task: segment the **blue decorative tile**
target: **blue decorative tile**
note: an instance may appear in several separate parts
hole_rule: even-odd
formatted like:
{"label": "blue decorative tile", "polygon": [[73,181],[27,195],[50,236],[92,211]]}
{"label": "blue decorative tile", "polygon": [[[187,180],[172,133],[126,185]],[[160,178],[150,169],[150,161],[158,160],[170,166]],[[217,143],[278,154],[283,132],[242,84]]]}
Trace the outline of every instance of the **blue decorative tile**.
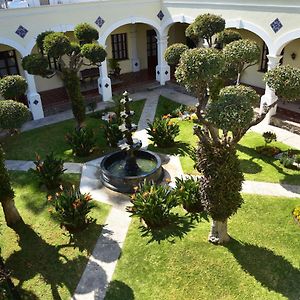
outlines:
{"label": "blue decorative tile", "polygon": [[21,37],[22,38],[24,38],[28,32],[28,31],[25,27],[24,28],[21,24],[17,29],[15,33]]}
{"label": "blue decorative tile", "polygon": [[39,103],[38,99],[37,101],[36,99],[33,103],[36,105]]}
{"label": "blue decorative tile", "polygon": [[274,32],[277,33],[283,26],[281,22],[277,17],[270,25]]}
{"label": "blue decorative tile", "polygon": [[108,88],[109,86],[109,84],[107,82],[105,85],[105,88]]}
{"label": "blue decorative tile", "polygon": [[158,18],[162,21],[162,20],[164,17],[164,15],[162,11],[161,12],[161,9],[157,15]]}
{"label": "blue decorative tile", "polygon": [[100,16],[96,19],[95,24],[99,26],[97,27],[100,27],[101,28],[105,22],[104,19],[103,20]]}

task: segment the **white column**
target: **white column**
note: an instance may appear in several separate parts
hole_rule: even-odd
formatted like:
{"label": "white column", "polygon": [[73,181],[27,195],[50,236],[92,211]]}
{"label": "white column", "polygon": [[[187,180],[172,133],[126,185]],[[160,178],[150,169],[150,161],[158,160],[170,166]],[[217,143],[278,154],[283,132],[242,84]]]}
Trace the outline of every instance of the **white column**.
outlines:
{"label": "white column", "polygon": [[138,57],[137,45],[136,26],[137,25],[133,24],[131,26],[131,30],[129,34],[129,38],[131,49],[130,53],[130,57],[132,68],[132,72],[136,72],[140,71],[140,61]]}
{"label": "white column", "polygon": [[[261,112],[262,114],[264,105],[268,105],[268,106],[275,102],[278,98],[273,90],[266,84],[265,93],[261,98],[260,109],[260,114]],[[283,56],[279,56],[267,55],[268,59],[268,70],[271,70],[278,66],[281,58]],[[272,116],[277,113],[276,112],[277,106],[276,104],[269,112],[264,120],[268,125],[270,122],[271,116]]]}
{"label": "white column", "polygon": [[101,65],[99,68],[100,77],[98,79],[98,88],[99,94],[103,95],[102,96],[103,101],[110,101],[112,98],[112,94],[111,81],[109,77],[108,78],[107,64],[107,60],[105,59],[101,64]]}
{"label": "white column", "polygon": [[28,85],[27,94],[28,104],[34,120],[38,120],[39,119],[44,118],[44,115],[42,103],[39,93],[37,93],[36,88],[34,77],[34,76],[25,71],[24,70],[25,77]]}
{"label": "white column", "polygon": [[168,36],[166,35],[162,36],[158,35],[157,37],[158,59],[158,64],[156,67],[156,80],[160,82],[161,85],[165,85],[165,82],[170,80],[170,67],[167,63],[164,58],[164,54],[167,48],[168,44],[167,39],[168,41]]}

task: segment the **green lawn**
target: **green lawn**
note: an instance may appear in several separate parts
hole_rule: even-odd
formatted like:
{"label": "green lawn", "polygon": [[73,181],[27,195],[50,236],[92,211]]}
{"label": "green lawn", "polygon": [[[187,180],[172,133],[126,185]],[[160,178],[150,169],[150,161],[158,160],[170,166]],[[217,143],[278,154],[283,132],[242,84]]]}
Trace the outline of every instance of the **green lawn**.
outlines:
{"label": "green lawn", "polygon": [[299,285],[300,281],[300,228],[291,217],[291,210],[300,203],[300,199],[290,199],[249,195],[244,197],[246,202],[234,217],[229,221],[229,232],[233,240],[226,246],[215,246],[208,243],[207,238],[209,230],[209,223],[205,221],[196,225],[181,239],[175,237],[158,242],[150,242],[151,235],[142,237],[138,227],[140,222],[135,220],[130,227],[123,250],[105,300],[153,300],[162,299],[167,300],[224,299],[300,299]]}
{"label": "green lawn", "polygon": [[159,99],[156,111],[155,117],[160,117],[168,114],[175,110],[181,106],[182,105],[169,99],[163,96],[159,96]]}
{"label": "green lawn", "polygon": [[[0,239],[1,251],[1,255],[5,259],[7,268],[11,269],[13,282],[19,289],[22,295],[22,299],[43,299],[47,300],[58,299],[70,299],[74,292],[87,262],[87,260],[93,249],[109,211],[109,205],[96,203],[97,207],[90,215],[97,220],[81,233],[77,233],[72,240],[65,230],[61,229],[59,224],[48,210],[52,208],[46,201],[46,193],[40,191],[35,181],[30,174],[23,172],[12,172],[11,176],[16,196],[15,201],[18,209],[26,225],[18,226],[18,235],[16,232],[5,225],[3,214],[0,215],[1,231]],[[65,179],[74,183],[78,184],[79,180],[79,175],[65,175]]]}
{"label": "green lawn", "polygon": [[[75,127],[75,121],[72,119],[52,125],[46,126],[22,133],[18,135],[6,138],[1,141],[5,152],[6,152],[6,159],[19,160],[35,160],[35,153],[38,153],[43,158],[52,151],[58,156],[69,162],[83,162],[91,160],[102,155],[107,152],[114,150],[107,146],[103,133],[103,127],[102,129],[103,122],[96,112],[96,117],[88,116],[86,122],[87,127],[92,128],[96,135],[97,143],[95,151],[88,157],[82,158],[73,157],[71,147],[66,143],[65,138],[66,133],[73,130]],[[131,103],[131,107],[137,113],[134,117],[134,122],[137,124],[144,106],[145,100],[140,100]]]}

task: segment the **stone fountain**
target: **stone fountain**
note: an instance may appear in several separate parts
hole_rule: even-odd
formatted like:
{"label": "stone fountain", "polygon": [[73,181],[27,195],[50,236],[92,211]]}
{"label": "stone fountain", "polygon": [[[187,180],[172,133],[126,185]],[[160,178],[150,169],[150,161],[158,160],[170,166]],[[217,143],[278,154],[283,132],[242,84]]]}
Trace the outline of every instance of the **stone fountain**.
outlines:
{"label": "stone fountain", "polygon": [[131,122],[135,112],[130,110],[129,104],[132,100],[129,96],[127,92],[123,92],[123,97],[120,102],[123,108],[120,114],[122,121],[122,125],[119,127],[123,135],[123,139],[119,141],[118,145],[120,150],[105,156],[100,165],[100,176],[101,180],[105,186],[113,190],[124,193],[129,193],[133,192],[133,188],[141,183],[145,180],[149,181],[158,182],[163,178],[163,171],[160,157],[156,154],[145,150],[141,150],[142,144],[140,140],[133,138],[133,133],[137,130],[137,126]]}

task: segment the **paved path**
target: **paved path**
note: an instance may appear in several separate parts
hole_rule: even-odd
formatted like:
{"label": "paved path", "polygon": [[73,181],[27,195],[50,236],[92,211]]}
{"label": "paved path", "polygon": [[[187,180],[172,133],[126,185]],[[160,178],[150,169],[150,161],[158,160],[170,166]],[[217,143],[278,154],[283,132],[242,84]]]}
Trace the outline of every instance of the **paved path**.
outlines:
{"label": "paved path", "polygon": [[[104,299],[107,287],[112,277],[125,240],[130,223],[130,218],[124,207],[130,204],[129,197],[109,190],[104,187],[99,179],[99,167],[102,157],[84,164],[68,163],[64,165],[69,173],[81,173],[81,177],[80,188],[82,192],[90,192],[95,200],[112,205],[111,210],[106,220],[104,229],[103,229],[77,287],[73,299],[76,300],[100,300]],[[135,137],[142,139],[144,149],[148,147],[148,138],[146,133],[147,123],[154,120],[159,94],[183,104],[192,105],[196,103],[196,99],[173,90],[165,88],[160,88],[155,90],[131,95],[135,99],[147,98],[138,126]],[[245,181],[243,185],[243,193],[288,197],[300,197],[300,186],[259,182]],[[164,155],[162,159],[165,171],[165,178],[169,178],[174,182],[175,177],[179,177],[184,176],[179,157]],[[293,147],[300,148],[300,137],[284,130],[268,125],[269,127],[256,126],[253,130],[259,132],[270,130],[276,132],[278,139]],[[6,161],[6,166],[11,170],[19,170],[26,171],[34,166],[33,162],[29,161]],[[55,123],[56,119],[50,118],[44,122],[40,121],[29,124],[22,129],[25,130]],[[68,118],[68,114],[64,114],[58,119],[60,120]]]}

